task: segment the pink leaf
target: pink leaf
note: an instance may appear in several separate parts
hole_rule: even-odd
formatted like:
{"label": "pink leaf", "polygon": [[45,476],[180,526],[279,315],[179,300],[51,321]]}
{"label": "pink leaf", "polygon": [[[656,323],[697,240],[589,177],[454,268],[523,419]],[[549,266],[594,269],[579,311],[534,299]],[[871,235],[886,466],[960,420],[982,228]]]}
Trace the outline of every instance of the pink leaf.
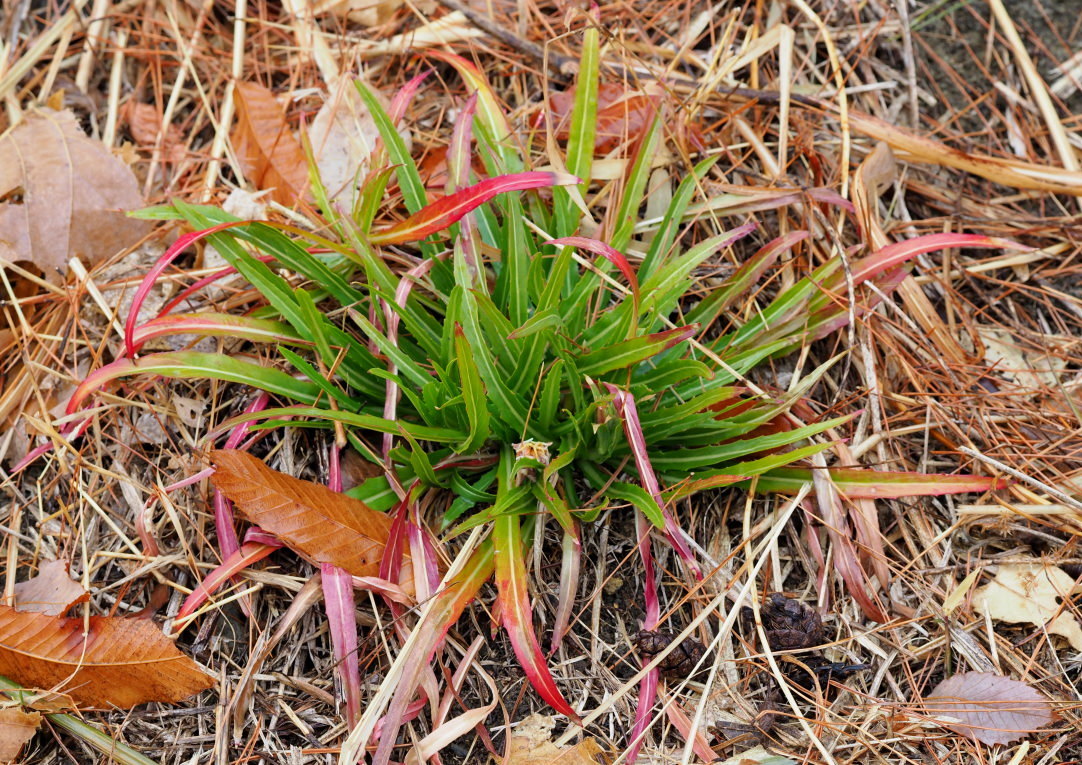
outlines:
{"label": "pink leaf", "polygon": [[855,285],[902,265],[917,256],[945,248],[975,248],[1029,250],[1030,248],[1002,238],[960,233],[943,233],[919,236],[889,245],[854,264],[852,268],[852,278]]}
{"label": "pink leaf", "polygon": [[407,108],[412,101],[420,86],[433,70],[429,69],[414,77],[398,90],[392,98],[388,111],[388,115],[395,124],[401,121],[405,114]]}
{"label": "pink leaf", "polygon": [[[361,682],[359,664],[357,628],[352,575],[331,563],[321,563],[321,581],[336,670],[341,680],[342,689],[346,704],[346,717],[349,728],[353,728],[359,719],[361,712]],[[332,443],[329,455],[328,488],[335,492],[342,492],[342,477],[339,446]]]}
{"label": "pink leaf", "polygon": [[183,621],[202,605],[222,584],[247,567],[269,555],[281,546],[280,544],[273,545],[258,543],[245,543],[237,551],[211,572],[186,599],[176,617],[177,622]]}
{"label": "pink leaf", "polygon": [[139,313],[143,303],[156,281],[170,264],[190,245],[212,234],[228,228],[248,224],[245,221],[223,223],[201,231],[191,232],[180,237],[164,252],[146,275],[137,289],[125,323],[125,356],[133,356],[135,352],[134,341],[134,334]]}
{"label": "pink leaf", "polygon": [[639,290],[639,285],[636,273],[625,256],[613,247],[597,240],[579,236],[570,236],[547,241],[545,244],[575,247],[605,258],[618,268],[631,288],[633,296],[637,297]]}
{"label": "pink leaf", "polygon": [[355,726],[360,716],[361,692],[358,650],[358,642],[352,579],[350,574],[331,564],[321,563],[323,593],[335,664],[342,683],[343,694],[346,702],[346,718],[350,728]]}
{"label": "pink leaf", "polygon": [[927,714],[937,717],[955,718],[958,722],[941,722],[944,726],[959,734],[987,744],[1008,744],[1054,721],[1055,713],[1048,699],[1025,683],[992,673],[966,672],[944,679],[924,701]]}
{"label": "pink leaf", "polygon": [[604,383],[605,387],[614,397],[614,403],[618,415],[623,419],[625,433],[631,449],[643,488],[652,495],[661,510],[665,520],[665,531],[668,539],[681,558],[698,579],[702,579],[702,573],[683,536],[683,532],[669,512],[650,460],[644,435],[633,396],[611,384]]}

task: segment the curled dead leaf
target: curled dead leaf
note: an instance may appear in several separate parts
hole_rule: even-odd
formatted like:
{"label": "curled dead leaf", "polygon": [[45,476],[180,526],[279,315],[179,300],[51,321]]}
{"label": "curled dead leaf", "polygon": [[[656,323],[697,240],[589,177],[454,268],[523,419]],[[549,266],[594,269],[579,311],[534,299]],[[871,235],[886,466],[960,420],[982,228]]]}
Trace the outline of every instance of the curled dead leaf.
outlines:
{"label": "curled dead leaf", "polygon": [[[378,576],[393,521],[388,515],[371,509],[363,502],[330,490],[326,486],[293,477],[267,467],[260,459],[240,450],[216,450],[209,455],[216,468],[211,480],[219,490],[235,503],[236,509],[250,521],[272,533],[297,552],[315,562],[332,564],[358,577]],[[408,590],[412,580],[412,568],[409,564],[407,549],[400,577],[403,588]]]}
{"label": "curled dead leaf", "polygon": [[33,737],[40,725],[42,718],[40,712],[32,711],[28,712],[16,707],[0,709],[0,763],[16,762],[21,750],[26,743]]}
{"label": "curled dead leaf", "polygon": [[15,607],[21,611],[30,611],[55,616],[62,615],[77,603],[89,600],[89,594],[82,585],[71,578],[66,561],[52,560],[41,563],[37,576],[15,584]]}
{"label": "curled dead leaf", "polygon": [[151,701],[173,703],[213,686],[214,678],[176,648],[154,623],[146,619],[95,616],[85,622],[80,618],[68,618],[21,611],[9,606],[0,606],[0,673],[26,687],[49,689],[57,686],[83,708],[129,708]]}
{"label": "curled dead leaf", "polygon": [[535,713],[518,724],[513,731],[509,743],[508,761],[517,765],[598,765],[605,760],[605,752],[595,739],[587,737],[574,746],[560,747],[550,740],[551,731],[555,725],[555,718]]}
{"label": "curled dead leaf", "polygon": [[300,143],[289,128],[285,112],[271,91],[259,84],[248,82],[236,82],[235,87],[237,121],[231,136],[233,148],[247,178],[256,188],[271,190],[271,199],[287,206],[292,206],[302,199],[308,184],[308,167],[305,155]]}
{"label": "curled dead leaf", "polygon": [[1075,650],[1082,651],[1082,626],[1074,615],[1060,604],[1060,598],[1070,597],[1075,587],[1074,579],[1060,568],[1039,563],[1001,564],[994,580],[974,592],[973,601],[976,610],[996,620],[1012,623],[1026,623],[1045,628],[1050,633],[1065,636]]}
{"label": "curled dead leaf", "polygon": [[[126,122],[132,137],[141,147],[152,147],[157,144],[159,134],[162,130],[162,117],[156,105],[134,101],[128,101],[119,110],[119,117]],[[177,125],[171,123],[162,135],[162,156],[167,162],[178,163],[184,159],[186,151],[183,135]]]}
{"label": "curled dead leaf", "polygon": [[0,140],[0,251],[0,257],[12,262],[27,261],[39,268],[50,281],[59,282],[70,258],[77,257],[93,264],[132,246],[150,230],[150,222],[129,218],[124,213],[144,206],[135,176],[125,164],[111,154],[102,143],[86,137],[72,113],[44,109],[30,115]]}
{"label": "curled dead leaf", "polygon": [[924,701],[927,714],[941,719],[943,725],[959,734],[987,744],[1008,744],[1051,723],[1055,717],[1051,704],[1043,695],[1025,683],[992,673],[966,672],[944,679]]}
{"label": "curled dead leaf", "polygon": [[379,132],[371,115],[352,81],[344,77],[338,87],[333,89],[313,120],[308,133],[321,180],[331,200],[337,199],[348,208],[354,203],[358,185],[362,183],[369,168],[370,157],[379,139]]}

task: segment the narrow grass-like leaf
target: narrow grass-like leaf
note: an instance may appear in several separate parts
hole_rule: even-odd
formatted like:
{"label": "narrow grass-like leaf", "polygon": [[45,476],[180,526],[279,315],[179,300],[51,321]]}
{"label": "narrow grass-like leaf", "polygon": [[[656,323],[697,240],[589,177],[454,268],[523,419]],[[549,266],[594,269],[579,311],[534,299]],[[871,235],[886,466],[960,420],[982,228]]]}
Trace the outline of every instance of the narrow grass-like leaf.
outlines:
{"label": "narrow grass-like leaf", "polygon": [[721,158],[720,154],[701,161],[683,179],[678,186],[639,269],[639,276],[643,281],[653,274],[668,258],[670,250],[691,199],[702,180],[710,170]]}
{"label": "narrow grass-like leaf", "polygon": [[662,135],[662,112],[658,111],[646,132],[637,143],[637,149],[635,159],[621,190],[620,201],[614,217],[615,225],[610,239],[610,245],[618,251],[626,248],[631,239],[638,216],[638,212],[644,200],[644,193],[658,149]]}
{"label": "narrow grass-like leaf", "polygon": [[617,267],[631,288],[632,294],[637,303],[639,292],[639,282],[634,270],[627,259],[620,251],[613,247],[597,240],[578,236],[571,236],[549,241],[545,244],[575,247],[599,255]]}
{"label": "narrow grass-like leaf", "polygon": [[654,456],[653,462],[658,471],[693,471],[707,468],[739,457],[785,446],[842,424],[851,419],[851,414],[776,434],[764,435],[717,445],[697,448],[668,450]]}
{"label": "narrow grass-like leaf", "polygon": [[223,354],[184,351],[148,355],[137,360],[121,359],[96,370],[86,377],[74,391],[66,409],[67,415],[78,411],[87,397],[112,380],[138,375],[155,375],[176,379],[214,379],[239,383],[306,403],[314,403],[320,390],[313,384],[297,380],[279,370]]}
{"label": "narrow grass-like leaf", "polygon": [[217,336],[232,337],[262,343],[278,343],[296,345],[311,345],[311,342],[302,338],[286,323],[229,314],[199,313],[195,314],[171,314],[153,319],[137,327],[130,339],[130,351],[137,352],[148,341],[159,337],[188,334],[202,336]]}
{"label": "narrow grass-like leaf", "polygon": [[382,433],[386,432],[402,435],[408,434],[416,439],[441,443],[455,443],[467,437],[464,432],[446,428],[433,427],[411,423],[400,419],[393,421],[367,414],[300,406],[274,408],[251,414],[237,415],[219,426],[225,428],[246,422],[278,416],[285,416],[293,418],[312,417]]}
{"label": "narrow grass-like leaf", "polygon": [[480,448],[490,436],[489,419],[485,390],[476,364],[461,327],[455,327],[455,346],[463,397],[469,420],[470,433],[466,441],[455,448],[457,453],[472,453]]}
{"label": "narrow grass-like leaf", "polygon": [[[991,477],[964,475],[938,475],[913,472],[901,472],[866,470],[843,468],[830,468],[829,472],[833,483],[844,496],[851,498],[889,499],[911,496],[934,496],[963,493],[980,493],[1003,488],[1007,484],[1006,480]],[[813,473],[809,468],[778,468],[761,477],[759,481],[764,491],[790,494],[799,491],[800,487],[811,482]]]}
{"label": "narrow grass-like leaf", "polygon": [[202,239],[230,227],[243,225],[242,221],[234,219],[212,227],[182,235],[162,254],[144,277],[136,291],[124,326],[125,355],[132,356],[135,352],[134,336],[142,306],[157,280],[169,265],[188,247]]}
{"label": "narrow grass-like leaf", "polygon": [[[582,179],[577,191],[582,195],[586,194],[591,178],[597,121],[599,70],[599,29],[591,24],[585,30],[575,89],[575,98],[569,128],[565,163],[568,171]],[[557,190],[554,194],[554,216],[557,236],[569,236],[576,232],[580,215],[579,209],[571,194],[564,190]]]}
{"label": "narrow grass-like leaf", "polygon": [[[703,577],[691,551],[683,537],[683,533],[667,510],[649,453],[634,399],[631,394],[605,382],[605,387],[612,396],[616,411],[623,422],[625,434],[643,487],[655,500],[663,516],[666,535],[684,562],[697,578]],[[640,530],[640,552],[642,542]]]}
{"label": "narrow grass-like leaf", "polygon": [[431,234],[445,229],[471,211],[501,193],[578,183],[578,178],[559,173],[532,171],[485,179],[471,186],[452,193],[430,204],[399,223],[371,234],[370,239],[373,243],[387,245],[420,240]]}
{"label": "narrow grass-like leaf", "polygon": [[697,325],[680,327],[649,335],[640,336],[598,349],[581,357],[578,361],[579,372],[585,375],[596,376],[635,365],[683,342],[696,335],[699,329]]}
{"label": "narrow grass-like leaf", "polygon": [[398,132],[393,120],[384,109],[376,95],[364,82],[356,80],[356,87],[380,133],[392,162],[396,166],[396,174],[406,207],[412,214],[425,206],[427,200],[425,190],[415,163],[404,141]]}
{"label": "narrow grass-like leaf", "polygon": [[643,513],[652,524],[659,529],[665,529],[665,521],[662,510],[657,501],[652,495],[642,488],[633,484],[616,481],[609,486],[605,493],[611,499],[632,504],[636,508]]}
{"label": "narrow grass-like leaf", "polygon": [[283,545],[279,544],[268,544],[257,542],[246,542],[207,575],[184,601],[176,617],[177,623],[182,623],[200,607],[226,582],[251,565],[267,557]]}
{"label": "narrow grass-like leaf", "polygon": [[[484,340],[478,321],[476,298],[473,293],[463,292],[465,309],[461,318],[462,328],[495,411],[501,420],[515,432],[532,431],[527,424],[527,404],[507,386]],[[456,291],[462,290],[456,286]]]}
{"label": "narrow grass-like leaf", "polygon": [[550,674],[534,630],[523,556],[525,551],[519,514],[506,514],[497,517],[493,525],[492,536],[495,549],[495,575],[502,623],[508,634],[517,659],[527,678],[544,701],[558,712],[574,720],[578,719],[574,710],[563,697]]}

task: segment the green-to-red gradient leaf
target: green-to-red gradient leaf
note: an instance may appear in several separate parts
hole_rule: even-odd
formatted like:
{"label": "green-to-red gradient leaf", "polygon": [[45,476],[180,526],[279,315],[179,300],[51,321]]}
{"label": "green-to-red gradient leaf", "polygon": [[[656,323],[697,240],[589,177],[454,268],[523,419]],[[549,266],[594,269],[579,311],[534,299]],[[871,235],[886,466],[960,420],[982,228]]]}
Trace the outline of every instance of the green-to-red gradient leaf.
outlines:
{"label": "green-to-red gradient leaf", "polygon": [[282,546],[278,544],[267,544],[260,542],[247,542],[226,557],[220,565],[211,571],[185,600],[176,617],[178,623],[183,622],[203,604],[220,587],[231,578],[253,564],[265,558]]}
{"label": "green-to-red gradient leaf", "polygon": [[576,713],[561,694],[550,673],[534,630],[526,577],[523,541],[519,514],[499,515],[493,523],[492,536],[495,547],[495,572],[502,623],[508,634],[518,661],[527,678],[541,697],[556,711],[573,719],[578,719]]}
{"label": "green-to-red gradient leaf", "polygon": [[[933,496],[964,493],[980,493],[1002,488],[1008,484],[1004,479],[991,477],[967,475],[940,475],[911,472],[894,472],[838,468],[831,468],[829,472],[833,483],[842,494],[850,498],[890,499],[917,496]],[[813,471],[807,468],[776,468],[758,479],[758,490],[789,494],[796,493],[805,484],[811,483]]]}
{"label": "green-to-red gradient leaf", "polygon": [[373,243],[383,245],[418,241],[432,234],[445,229],[461,219],[465,215],[501,193],[555,186],[573,185],[579,182],[578,177],[552,172],[531,171],[485,179],[473,185],[450,194],[426,206],[404,220],[387,228],[372,233],[370,239]]}

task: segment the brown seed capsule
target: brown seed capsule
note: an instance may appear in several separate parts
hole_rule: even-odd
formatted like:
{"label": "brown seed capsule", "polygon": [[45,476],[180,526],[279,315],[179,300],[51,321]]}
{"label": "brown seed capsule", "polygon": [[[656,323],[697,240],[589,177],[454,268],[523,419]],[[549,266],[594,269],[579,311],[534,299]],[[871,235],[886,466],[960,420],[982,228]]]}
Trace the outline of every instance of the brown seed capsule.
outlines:
{"label": "brown seed capsule", "polygon": [[[664,658],[658,666],[661,674],[667,677],[689,677],[705,654],[706,648],[701,642],[689,636],[685,639]],[[642,630],[634,635],[632,639],[639,654],[647,662],[668,648],[676,639],[677,633]]]}
{"label": "brown seed capsule", "polygon": [[787,597],[779,593],[773,593],[762,607],[761,612],[762,620],[770,646],[776,650],[792,650],[812,647],[824,643],[823,626],[821,616],[817,611],[801,602]]}

